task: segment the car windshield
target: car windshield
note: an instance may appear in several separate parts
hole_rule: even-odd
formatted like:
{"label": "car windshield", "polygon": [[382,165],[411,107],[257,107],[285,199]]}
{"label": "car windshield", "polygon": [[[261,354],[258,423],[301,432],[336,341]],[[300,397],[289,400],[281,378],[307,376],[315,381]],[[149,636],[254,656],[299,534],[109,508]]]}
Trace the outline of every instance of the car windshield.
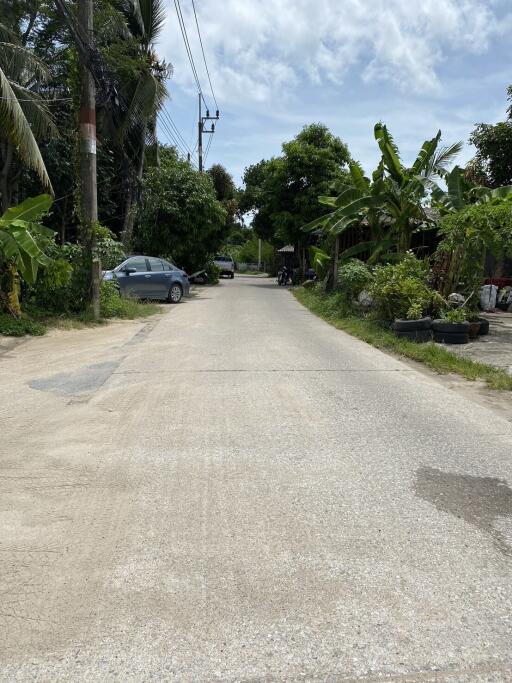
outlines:
{"label": "car windshield", "polygon": [[231,257],[227,256],[221,256],[217,255],[214,260],[222,262],[231,262]]}

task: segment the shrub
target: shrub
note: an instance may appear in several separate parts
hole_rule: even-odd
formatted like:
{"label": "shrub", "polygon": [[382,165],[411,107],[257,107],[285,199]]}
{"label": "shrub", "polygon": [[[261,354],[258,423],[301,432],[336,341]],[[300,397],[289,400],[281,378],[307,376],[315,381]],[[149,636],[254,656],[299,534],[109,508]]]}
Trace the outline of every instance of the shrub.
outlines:
{"label": "shrub", "polygon": [[428,286],[429,270],[429,262],[420,260],[408,252],[400,262],[377,267],[374,276],[370,289],[370,293],[380,314],[387,319],[415,319],[420,318],[433,310],[437,301],[437,294]]}
{"label": "shrub", "polygon": [[37,336],[44,335],[46,331],[46,327],[42,324],[25,317],[15,318],[9,314],[4,313],[0,313],[0,335],[20,337],[20,336],[31,335]]}
{"label": "shrub", "polygon": [[448,321],[452,323],[462,323],[468,321],[468,312],[464,307],[460,307],[448,311],[444,314],[443,318]]}
{"label": "shrub", "polygon": [[118,265],[126,258],[126,254],[123,245],[118,241],[110,230],[102,226],[97,226],[96,229],[97,245],[96,250],[97,254],[101,261],[102,269],[107,270],[113,269]]}
{"label": "shrub", "polygon": [[364,263],[357,259],[352,259],[339,267],[338,272],[338,286],[346,295],[349,301],[355,299],[364,290],[368,288],[373,278],[370,268]]}
{"label": "shrub", "polygon": [[204,270],[207,272],[208,278],[208,284],[218,284],[220,277],[221,272],[217,265],[211,260],[205,264]]}
{"label": "shrub", "polygon": [[101,316],[105,318],[122,317],[123,311],[124,310],[123,301],[120,295],[119,288],[116,282],[103,280],[100,285],[100,308]]}

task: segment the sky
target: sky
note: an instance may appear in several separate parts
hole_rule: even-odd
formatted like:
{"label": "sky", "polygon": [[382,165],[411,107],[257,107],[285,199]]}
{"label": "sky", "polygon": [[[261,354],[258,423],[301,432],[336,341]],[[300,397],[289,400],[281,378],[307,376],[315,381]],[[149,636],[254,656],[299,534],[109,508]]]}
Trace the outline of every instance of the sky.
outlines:
{"label": "sky", "polygon": [[[370,173],[378,163],[378,151],[372,128],[378,120],[385,122],[398,144],[405,164],[412,163],[423,141],[441,131],[446,145],[461,140],[466,143],[458,162],[468,161],[475,152],[466,142],[476,122],[494,123],[505,118],[507,85],[512,84],[512,0],[310,0],[194,0],[211,80],[221,115],[205,166],[221,162],[240,185],[244,167],[280,154],[282,142],[292,139],[307,123],[322,122],[348,145],[351,155]],[[192,151],[197,141],[197,90],[179,26],[174,0],[168,0],[166,24],[156,48],[160,56],[174,67],[168,84],[170,96],[159,132],[161,140],[170,143],[168,114]],[[179,0],[202,91],[212,112],[215,108],[202,56],[191,0]]]}

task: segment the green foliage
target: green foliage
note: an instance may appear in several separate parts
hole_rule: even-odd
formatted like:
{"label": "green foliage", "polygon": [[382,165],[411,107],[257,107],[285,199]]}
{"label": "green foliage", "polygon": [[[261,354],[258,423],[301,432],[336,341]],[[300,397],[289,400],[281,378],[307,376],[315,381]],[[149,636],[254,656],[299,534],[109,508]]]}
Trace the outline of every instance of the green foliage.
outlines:
{"label": "green foliage", "polygon": [[341,265],[338,270],[338,288],[344,292],[349,301],[356,299],[359,294],[364,290],[368,289],[372,281],[373,277],[372,271],[368,265],[357,259],[352,259]]}
{"label": "green foliage", "polygon": [[477,150],[475,160],[485,175],[486,180],[491,187],[495,187],[512,184],[512,120],[491,124],[480,123],[476,126],[468,141],[475,146]]}
{"label": "green foliage", "polygon": [[212,261],[214,260],[210,260],[205,264],[204,270],[206,270],[208,277],[208,283],[213,285],[219,283],[220,277],[221,272],[219,267]]}
{"label": "green foliage", "polygon": [[413,254],[407,253],[399,263],[379,266],[375,269],[373,281],[369,290],[378,312],[385,319],[417,319],[430,312],[436,299],[435,293],[428,285],[429,268],[428,262],[417,259]]}
{"label": "green foliage", "polygon": [[258,236],[275,245],[290,243],[304,242],[308,239],[301,230],[302,226],[325,213],[326,209],[318,204],[317,197],[328,193],[333,183],[342,181],[346,174],[346,165],[350,158],[348,149],[340,139],[332,135],[326,127],[320,124],[313,124],[305,127],[292,141],[283,144],[282,156],[262,161],[245,169],[244,177],[245,189],[240,198],[240,207],[243,212],[256,211],[252,225]]}
{"label": "green foliage", "polygon": [[399,339],[391,332],[372,320],[357,317],[349,310],[340,293],[324,294],[317,288],[309,289],[299,288],[293,291],[298,300],[316,314],[334,326],[380,349],[390,351],[398,356],[410,358],[425,365],[442,374],[454,373],[471,380],[483,379],[491,389],[512,391],[512,378],[506,371],[459,356],[433,343],[418,344],[403,338]]}
{"label": "green foliage", "polygon": [[438,261],[445,264],[442,289],[446,295],[454,291],[462,291],[468,295],[473,294],[473,308],[484,274],[485,255],[487,251],[498,257],[512,255],[512,203],[507,200],[496,199],[482,204],[471,205],[460,211],[448,214],[441,219],[439,230],[441,240],[436,253]]}
{"label": "green foliage", "polygon": [[323,280],[326,276],[328,272],[330,267],[331,257],[324,251],[317,247],[313,246],[309,248],[311,262],[311,266],[320,280]]}
{"label": "green foliage", "polygon": [[152,315],[160,311],[160,306],[150,303],[142,303],[133,298],[125,297],[121,297],[119,291],[117,284],[113,281],[102,281],[100,288],[100,310],[102,318],[111,318],[132,319],[148,315]]}
{"label": "green foliage", "polygon": [[468,321],[468,313],[465,308],[461,307],[457,308],[451,309],[444,314],[443,318],[447,321],[453,323],[462,323]]}
{"label": "green foliage", "polygon": [[122,262],[126,257],[126,252],[122,243],[117,240],[112,232],[103,226],[97,226],[95,230],[97,239],[96,252],[101,262],[102,269],[107,270],[111,270]]}
{"label": "green foliage", "polygon": [[461,149],[461,142],[439,150],[441,131],[432,139],[424,142],[412,166],[408,168],[403,165],[396,145],[386,126],[378,122],[374,129],[374,135],[381,153],[381,160],[371,179],[365,177],[359,164],[350,164],[350,177],[337,189],[342,192],[337,196],[318,196],[320,204],[335,207],[333,211],[303,226],[305,232],[321,227],[327,233],[338,235],[350,228],[366,222],[370,230],[370,238],[343,253],[341,257],[346,258],[370,251],[370,261],[375,262],[394,253],[403,253],[410,248],[412,235],[417,226],[429,222],[424,207],[428,187],[434,177],[445,177],[447,165]]}
{"label": "green foliage", "polygon": [[161,254],[170,254],[176,264],[189,272],[199,270],[218,249],[227,237],[226,214],[216,197],[211,178],[206,174],[200,174],[188,163],[179,159],[172,149],[163,149],[161,153],[161,162],[158,168],[149,169],[144,178],[142,202],[138,225],[135,235],[136,250],[157,256]]}
{"label": "green foliage", "polygon": [[0,312],[0,335],[18,337],[28,335],[39,336],[45,334],[46,328],[42,323],[32,320],[26,316],[22,316],[19,318],[15,318],[11,315]]}
{"label": "green foliage", "polygon": [[42,195],[37,197],[29,198],[17,206],[7,209],[0,219],[0,260],[13,263],[25,281],[29,283],[35,283],[39,266],[48,264],[49,260],[39,246],[37,240],[45,237],[50,238],[54,234],[38,222],[49,210],[52,204],[52,199],[47,195]]}

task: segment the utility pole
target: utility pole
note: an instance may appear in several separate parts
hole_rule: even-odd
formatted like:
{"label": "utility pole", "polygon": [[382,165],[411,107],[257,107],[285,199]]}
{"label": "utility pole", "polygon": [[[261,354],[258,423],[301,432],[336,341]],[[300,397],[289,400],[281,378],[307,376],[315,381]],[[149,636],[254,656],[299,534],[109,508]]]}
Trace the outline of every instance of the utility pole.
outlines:
{"label": "utility pole", "polygon": [[202,116],[202,93],[198,93],[199,103],[198,132],[198,150],[199,172],[203,172],[203,151],[202,136],[205,134],[214,134],[215,130],[215,123],[211,123],[211,129],[205,129],[204,126],[205,122],[210,121],[217,121],[220,117],[219,110],[217,110],[215,116],[210,116],[209,110],[206,111],[206,116]]}
{"label": "utility pole", "polygon": [[[96,241],[95,228],[98,219],[97,202],[96,136],[96,91],[94,78],[83,52],[79,49],[81,85],[81,97],[79,117],[80,157],[80,198],[82,237],[86,251],[86,258],[91,259],[91,295],[94,319],[100,318],[99,291],[100,273],[101,269],[99,260],[96,254]],[[78,0],[78,10],[77,15],[79,32],[86,42],[86,47],[88,51],[92,50],[94,43],[93,12],[93,0]]]}
{"label": "utility pole", "polygon": [[261,239],[259,239],[258,242],[258,271],[262,270],[261,269]]}

